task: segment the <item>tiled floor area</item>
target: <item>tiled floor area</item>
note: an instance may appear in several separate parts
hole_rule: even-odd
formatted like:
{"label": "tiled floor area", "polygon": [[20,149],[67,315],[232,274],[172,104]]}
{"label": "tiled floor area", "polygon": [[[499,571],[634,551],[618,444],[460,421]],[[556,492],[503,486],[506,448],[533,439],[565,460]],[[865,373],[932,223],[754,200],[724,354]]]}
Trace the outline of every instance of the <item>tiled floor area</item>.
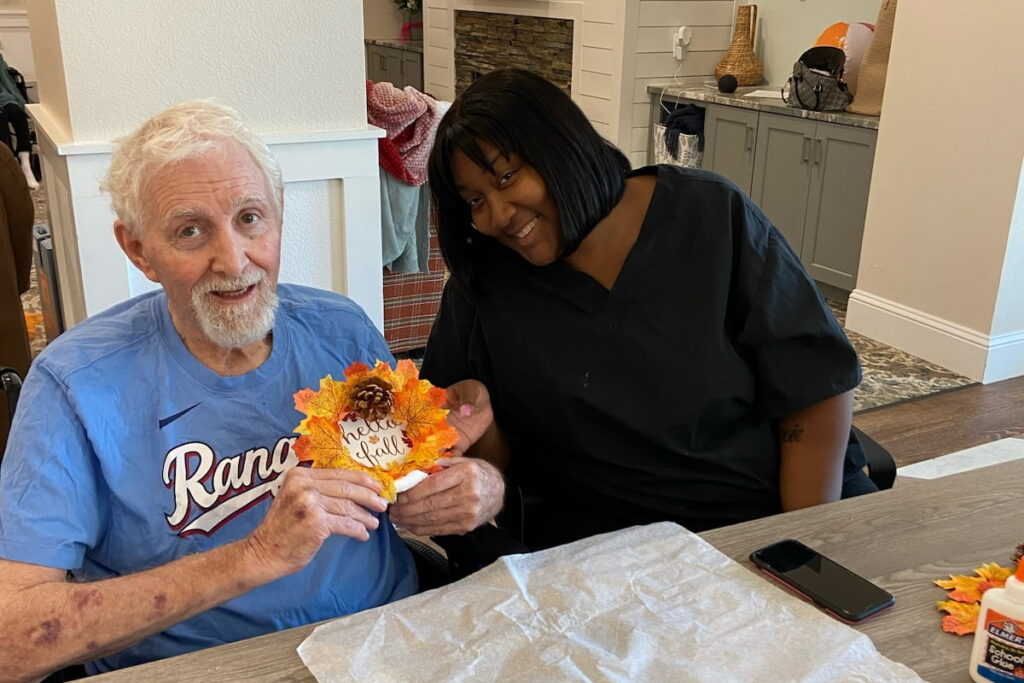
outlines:
{"label": "tiled floor area", "polygon": [[[863,381],[854,393],[854,411],[857,412],[972,384],[972,380],[914,356],[851,331],[846,333],[857,351],[863,370]],[[829,304],[841,325],[845,328],[846,308],[844,304],[830,300]]]}

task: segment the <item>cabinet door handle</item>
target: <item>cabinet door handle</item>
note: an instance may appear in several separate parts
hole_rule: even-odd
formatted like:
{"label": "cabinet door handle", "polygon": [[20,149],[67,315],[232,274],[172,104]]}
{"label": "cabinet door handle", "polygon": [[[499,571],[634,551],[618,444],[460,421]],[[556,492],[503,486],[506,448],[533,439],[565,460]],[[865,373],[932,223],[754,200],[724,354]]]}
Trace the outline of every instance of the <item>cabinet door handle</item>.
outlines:
{"label": "cabinet door handle", "polygon": [[745,143],[745,147],[749,152],[753,147],[751,139],[752,135],[751,135],[754,131],[753,127],[747,124],[746,128]]}
{"label": "cabinet door handle", "polygon": [[400,61],[400,74],[404,76],[405,74],[405,60]]}
{"label": "cabinet door handle", "polygon": [[819,138],[815,138],[815,149],[814,164],[820,164],[821,162],[823,150],[823,141]]}
{"label": "cabinet door handle", "polygon": [[386,71],[387,69],[386,57],[380,54],[379,58],[380,68],[382,71]]}
{"label": "cabinet door handle", "polygon": [[809,143],[811,142],[811,138],[805,136],[803,139],[802,154],[802,161],[806,163],[809,161]]}

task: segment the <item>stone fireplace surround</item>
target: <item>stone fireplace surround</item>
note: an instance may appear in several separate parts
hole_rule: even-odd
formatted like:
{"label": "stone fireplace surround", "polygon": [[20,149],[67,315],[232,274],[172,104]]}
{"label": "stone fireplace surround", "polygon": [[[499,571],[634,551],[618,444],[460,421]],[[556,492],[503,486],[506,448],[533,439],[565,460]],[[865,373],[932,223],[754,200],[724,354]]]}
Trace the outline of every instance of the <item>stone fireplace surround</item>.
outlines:
{"label": "stone fireplace surround", "polygon": [[[426,13],[425,32],[425,86],[442,99],[454,99],[456,94],[455,49],[456,12],[468,12],[562,20],[568,20],[572,27],[569,82],[573,99],[578,101],[582,58],[582,37],[584,21],[584,3],[577,0],[425,0]],[[503,62],[495,66],[512,66]]]}
{"label": "stone fireplace surround", "polygon": [[574,24],[573,20],[502,13],[481,12],[455,9],[454,14],[454,33],[455,37],[454,62],[456,96],[460,95],[477,77],[499,68],[522,68],[539,73],[571,95]]}

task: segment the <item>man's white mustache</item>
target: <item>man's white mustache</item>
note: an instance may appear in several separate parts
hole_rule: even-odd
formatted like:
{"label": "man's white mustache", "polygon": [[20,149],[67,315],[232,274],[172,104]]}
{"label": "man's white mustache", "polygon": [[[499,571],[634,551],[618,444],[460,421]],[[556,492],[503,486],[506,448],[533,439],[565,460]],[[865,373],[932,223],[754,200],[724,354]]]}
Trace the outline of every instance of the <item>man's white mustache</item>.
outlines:
{"label": "man's white mustache", "polygon": [[259,284],[266,278],[266,272],[261,269],[242,276],[238,278],[234,278],[216,279],[197,283],[194,288],[194,294],[201,295],[214,291],[235,291]]}

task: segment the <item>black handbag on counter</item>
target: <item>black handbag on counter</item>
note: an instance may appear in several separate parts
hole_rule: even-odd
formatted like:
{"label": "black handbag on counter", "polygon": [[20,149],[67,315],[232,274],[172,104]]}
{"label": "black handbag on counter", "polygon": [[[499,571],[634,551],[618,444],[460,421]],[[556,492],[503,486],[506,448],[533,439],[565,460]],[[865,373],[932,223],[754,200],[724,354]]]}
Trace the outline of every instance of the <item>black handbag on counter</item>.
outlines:
{"label": "black handbag on counter", "polygon": [[846,55],[841,49],[827,46],[812,47],[804,52],[794,65],[793,74],[782,89],[783,100],[790,106],[816,111],[842,111],[852,101],[852,97],[843,78]]}

